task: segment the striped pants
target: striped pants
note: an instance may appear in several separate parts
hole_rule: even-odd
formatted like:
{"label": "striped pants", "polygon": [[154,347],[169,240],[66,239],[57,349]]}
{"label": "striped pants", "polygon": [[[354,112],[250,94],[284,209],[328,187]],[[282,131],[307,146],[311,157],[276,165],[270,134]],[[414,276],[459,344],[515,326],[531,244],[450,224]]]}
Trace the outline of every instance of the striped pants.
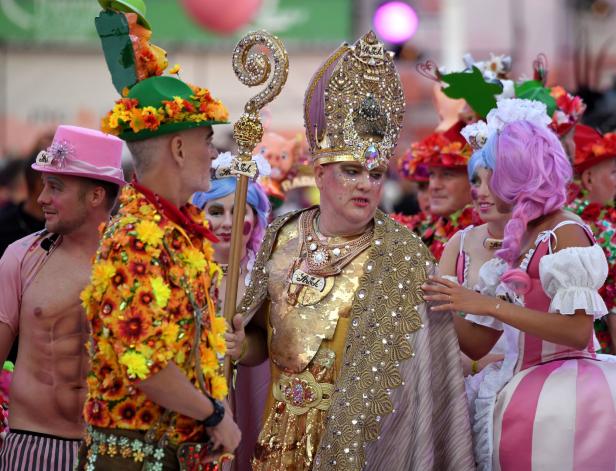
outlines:
{"label": "striped pants", "polygon": [[80,440],[66,439],[45,434],[11,429],[7,435],[0,449],[0,471],[72,471],[75,466]]}

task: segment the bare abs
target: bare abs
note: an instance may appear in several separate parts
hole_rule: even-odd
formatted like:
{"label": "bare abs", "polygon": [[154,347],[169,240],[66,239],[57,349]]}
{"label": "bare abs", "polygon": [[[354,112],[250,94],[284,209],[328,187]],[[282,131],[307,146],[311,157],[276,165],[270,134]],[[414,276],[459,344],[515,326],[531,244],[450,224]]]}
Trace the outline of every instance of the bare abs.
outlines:
{"label": "bare abs", "polygon": [[19,340],[19,350],[11,392],[10,427],[42,432],[69,438],[80,438],[83,432],[82,408],[86,393],[85,380],[89,368],[85,346],[88,338],[88,325],[79,298],[80,289],[87,283],[89,268],[80,271],[73,260],[68,269],[62,267],[59,260],[53,260],[53,255],[26,291],[22,300]]}

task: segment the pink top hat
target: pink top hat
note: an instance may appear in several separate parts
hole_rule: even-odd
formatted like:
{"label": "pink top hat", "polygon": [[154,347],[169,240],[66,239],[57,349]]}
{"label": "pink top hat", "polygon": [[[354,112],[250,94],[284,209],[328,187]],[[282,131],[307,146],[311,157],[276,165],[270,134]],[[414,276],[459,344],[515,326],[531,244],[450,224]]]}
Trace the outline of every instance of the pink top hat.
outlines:
{"label": "pink top hat", "polygon": [[41,172],[75,176],[110,182],[122,186],[126,184],[121,166],[122,142],[119,138],[91,129],[65,125],[60,125],[56,131],[52,145],[39,153],[32,168]]}

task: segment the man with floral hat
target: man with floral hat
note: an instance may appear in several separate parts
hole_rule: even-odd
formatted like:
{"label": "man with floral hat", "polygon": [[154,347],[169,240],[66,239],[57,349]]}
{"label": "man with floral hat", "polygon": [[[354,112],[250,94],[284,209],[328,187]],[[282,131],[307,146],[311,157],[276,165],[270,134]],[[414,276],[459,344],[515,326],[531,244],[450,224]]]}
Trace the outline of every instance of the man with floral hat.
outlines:
{"label": "man with floral hat", "polygon": [[32,168],[41,173],[44,187],[38,199],[45,217],[45,230],[30,235],[10,245],[0,261],[0,364],[4,361],[15,338],[19,335],[18,355],[10,393],[10,431],[0,451],[0,470],[72,470],[75,463],[78,446],[84,431],[82,411],[86,390],[87,353],[84,347],[88,334],[87,322],[78,295],[88,281],[92,259],[99,242],[98,226],[108,221],[120,186],[125,185],[121,164],[122,141],[98,131],[70,126],[59,126],[51,146],[39,154]]}
{"label": "man with floral hat", "polygon": [[419,288],[433,268],[433,258],[418,237],[377,209],[389,160],[397,141],[405,106],[400,79],[391,56],[371,31],[351,46],[345,43],[329,57],[310,82],[304,102],[305,126],[321,205],[282,216],[269,226],[240,309],[246,321],[267,331],[268,343],[260,336],[239,331],[229,337],[229,354],[243,364],[255,364],[269,355],[272,374],[271,391],[253,462],[253,470],[349,470],[372,469],[413,470],[474,470],[458,349],[450,320],[429,315]]}
{"label": "man with floral hat", "polygon": [[616,133],[601,134],[589,126],[578,124],[574,132],[575,154],[573,166],[580,183],[579,194],[567,208],[579,215],[592,229],[598,243],[603,247],[609,266],[608,278],[599,292],[611,313],[595,322],[595,331],[601,347],[600,353],[616,354],[616,211],[613,206],[616,195]]}
{"label": "man with floral hat", "polygon": [[471,205],[471,193],[466,171],[466,167],[471,151],[460,133],[463,123],[459,121],[445,132],[435,132],[419,142],[413,143],[410,151],[401,159],[400,166],[402,175],[412,179],[419,169],[426,169],[428,174],[428,192],[430,212],[406,218],[397,214],[392,217],[416,232],[428,246],[435,258],[439,259],[448,240],[459,230],[473,223],[475,217]]}
{"label": "man with floral hat", "polygon": [[[212,97],[207,89],[191,86],[174,77],[154,75],[139,81],[136,74],[123,75],[110,65],[113,81],[123,96],[103,119],[102,128],[126,141],[134,161],[136,179],[121,192],[119,213],[106,227],[92,270],[91,281],[81,295],[91,328],[88,391],[84,412],[87,425],[86,437],[80,452],[78,470],[146,469],[185,470],[209,469],[209,461],[224,452],[232,453],[239,443],[240,432],[224,402],[227,387],[220,363],[225,351],[225,320],[215,316],[214,303],[210,291],[213,275],[218,269],[213,261],[211,241],[216,241],[197,208],[187,203],[193,193],[209,189],[211,160],[216,152],[212,144],[213,125],[227,122],[228,114],[224,105]],[[107,61],[115,66],[114,54],[123,54],[113,46],[125,40],[126,20],[120,11],[104,11],[97,19],[97,27],[102,39]]]}

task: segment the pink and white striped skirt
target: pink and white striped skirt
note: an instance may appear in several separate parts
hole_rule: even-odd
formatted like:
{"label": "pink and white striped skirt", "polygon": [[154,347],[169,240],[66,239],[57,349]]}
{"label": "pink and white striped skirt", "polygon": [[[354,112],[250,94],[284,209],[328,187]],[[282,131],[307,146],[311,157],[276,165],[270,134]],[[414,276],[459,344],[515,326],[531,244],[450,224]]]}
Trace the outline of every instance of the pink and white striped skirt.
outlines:
{"label": "pink and white striped skirt", "polygon": [[578,471],[616,471],[616,363],[585,359],[567,359],[553,361],[526,369],[516,374],[498,395],[494,412],[494,438],[493,471],[537,471],[541,470]]}

